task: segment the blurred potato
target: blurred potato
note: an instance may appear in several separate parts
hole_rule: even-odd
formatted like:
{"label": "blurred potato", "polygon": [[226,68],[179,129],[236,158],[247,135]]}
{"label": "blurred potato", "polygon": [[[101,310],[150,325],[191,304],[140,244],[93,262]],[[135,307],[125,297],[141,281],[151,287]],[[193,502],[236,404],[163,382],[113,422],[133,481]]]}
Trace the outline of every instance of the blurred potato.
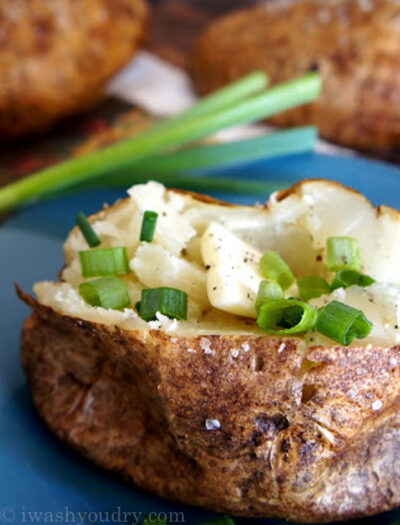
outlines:
{"label": "blurred potato", "polygon": [[319,68],[324,81],[323,93],[316,102],[284,113],[271,120],[278,125],[287,126],[309,123],[317,124],[323,137],[346,146],[374,150],[389,150],[398,148],[400,144],[400,2],[392,0],[309,0],[299,1],[271,0],[254,7],[241,10],[217,20],[208,27],[197,43],[191,65],[194,80],[199,92],[207,93],[255,69],[266,70],[274,84],[300,76],[312,68]]}
{"label": "blurred potato", "polygon": [[0,135],[4,138],[13,138],[44,130],[60,118],[89,108],[101,98],[104,83],[131,58],[141,43],[146,32],[149,13],[145,0],[0,0]]}

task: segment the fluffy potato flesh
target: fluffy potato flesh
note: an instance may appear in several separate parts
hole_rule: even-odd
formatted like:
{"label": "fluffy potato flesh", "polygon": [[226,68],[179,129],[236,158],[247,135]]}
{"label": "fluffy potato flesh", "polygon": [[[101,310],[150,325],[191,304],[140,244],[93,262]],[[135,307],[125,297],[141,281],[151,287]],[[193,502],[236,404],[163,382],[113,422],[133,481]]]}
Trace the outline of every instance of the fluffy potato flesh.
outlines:
{"label": "fluffy potato flesh", "polygon": [[[65,244],[66,266],[62,273],[62,283],[42,282],[34,285],[39,302],[67,315],[133,330],[159,329],[188,335],[238,333],[259,335],[254,304],[259,282],[263,278],[257,265],[262,253],[267,250],[277,251],[289,265],[296,276],[318,275],[332,279],[326,268],[326,240],[332,236],[352,236],[359,242],[362,264],[361,271],[376,279],[376,284],[365,289],[358,287],[336,290],[331,294],[312,301],[317,307],[335,299],[362,310],[373,323],[373,330],[368,337],[360,341],[363,346],[373,343],[392,345],[398,342],[400,282],[400,216],[398,212],[386,207],[376,208],[363,196],[336,183],[320,180],[303,182],[284,192],[273,195],[265,207],[234,206],[167,189],[160,184],[153,182],[132,187],[127,199],[91,217],[92,225],[101,237],[103,247],[127,246],[132,272],[123,278],[127,285],[133,304],[140,298],[141,290],[148,287],[171,286],[184,290],[189,296],[188,321],[173,322],[161,315],[157,320],[146,324],[130,307],[121,312],[91,307],[82,300],[77,287],[83,281],[78,252],[88,248],[80,231],[76,227],[70,234]],[[139,242],[139,236],[143,215],[147,209],[159,213],[154,240],[150,243]],[[328,346],[335,343],[317,334],[306,334],[301,338],[310,346],[319,343]],[[287,293],[294,296],[297,291],[293,286]]]}

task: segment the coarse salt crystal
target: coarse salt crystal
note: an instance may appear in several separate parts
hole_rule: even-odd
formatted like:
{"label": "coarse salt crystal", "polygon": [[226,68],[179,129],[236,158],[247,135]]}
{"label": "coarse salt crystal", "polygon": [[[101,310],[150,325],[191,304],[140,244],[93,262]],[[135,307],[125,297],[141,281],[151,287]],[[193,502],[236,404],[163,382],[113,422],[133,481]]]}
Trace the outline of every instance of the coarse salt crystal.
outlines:
{"label": "coarse salt crystal", "polygon": [[345,288],[338,288],[332,292],[332,297],[340,301],[345,301],[346,297],[346,293],[344,289]]}
{"label": "coarse salt crystal", "polygon": [[204,338],[201,338],[200,343],[200,345],[205,354],[211,355],[215,354],[214,350],[211,347],[211,343],[208,339]]}
{"label": "coarse salt crystal", "polygon": [[356,396],[357,398],[358,390],[355,388],[351,388],[347,393],[347,397],[352,400],[355,400]]}
{"label": "coarse salt crystal", "polygon": [[375,400],[372,404],[371,406],[374,411],[378,411],[382,408],[383,404],[381,400]]}
{"label": "coarse salt crystal", "polygon": [[125,320],[138,318],[138,316],[134,310],[129,308],[125,308],[123,312],[123,319]]}
{"label": "coarse salt crystal", "polygon": [[237,349],[232,349],[231,352],[231,354],[233,358],[237,358],[239,355],[239,350]]}
{"label": "coarse salt crystal", "polygon": [[187,351],[189,353],[196,353],[196,350],[192,348],[188,348]]}
{"label": "coarse salt crystal", "polygon": [[246,352],[248,352],[250,348],[250,345],[247,343],[243,343],[241,346],[242,349]]}
{"label": "coarse salt crystal", "polygon": [[221,424],[220,424],[219,420],[215,419],[207,419],[205,422],[205,426],[207,430],[215,430],[221,428]]}
{"label": "coarse salt crystal", "polygon": [[278,353],[282,353],[285,349],[286,348],[286,344],[285,343],[281,343],[278,349]]}
{"label": "coarse salt crystal", "polygon": [[178,322],[177,319],[171,319],[164,315],[159,312],[156,312],[156,317],[159,323],[160,323],[160,327],[162,326],[167,333],[172,332],[176,330],[178,326]]}

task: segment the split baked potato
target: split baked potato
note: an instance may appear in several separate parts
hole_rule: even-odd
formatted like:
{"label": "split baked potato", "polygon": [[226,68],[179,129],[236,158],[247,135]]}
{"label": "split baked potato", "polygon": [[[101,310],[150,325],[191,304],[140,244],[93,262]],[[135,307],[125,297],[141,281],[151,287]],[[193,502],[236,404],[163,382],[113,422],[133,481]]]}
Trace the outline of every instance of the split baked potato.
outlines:
{"label": "split baked potato", "polygon": [[[36,299],[19,290],[19,295],[34,311],[24,324],[22,343],[23,364],[37,411],[54,433],[97,464],[120,473],[140,487],[165,497],[231,514],[250,516],[279,517],[302,522],[323,522],[353,518],[385,511],[400,504],[400,348],[399,342],[400,252],[400,213],[384,206],[377,209],[363,196],[332,181],[306,181],[272,196],[266,206],[235,206],[203,196],[166,189],[156,182],[132,187],[128,198],[91,216],[90,223],[105,248],[126,246],[131,272],[121,276],[133,305],[143,296],[143,288],[174,287],[189,295],[187,320],[172,319],[158,313],[154,320],[144,321],[132,306],[119,311],[90,306],[79,294],[84,281],[79,253],[88,247],[78,227],[71,231],[65,244],[66,263],[58,282],[43,282],[35,284]],[[374,326],[367,337],[344,347],[313,330],[296,336],[271,335],[257,326],[253,307],[260,277],[256,259],[266,250],[273,250],[285,260],[297,278],[312,274],[327,278],[325,241],[332,236],[350,236],[358,241],[363,271],[377,281],[367,288],[353,285],[309,301],[319,307],[334,299],[362,310]],[[144,212],[150,209],[159,213],[152,242],[139,242]],[[297,294],[293,287],[286,293]]]}
{"label": "split baked potato", "polygon": [[200,37],[193,55],[191,67],[195,84],[201,93],[207,93],[255,69],[265,70],[270,76],[273,85],[302,75],[310,69],[318,68],[323,78],[323,92],[316,102],[283,113],[272,119],[275,124],[285,126],[312,123],[318,125],[321,135],[330,141],[362,149],[386,151],[399,148],[400,139],[400,4],[397,0],[271,0],[254,7],[243,9],[225,16],[211,24]]}
{"label": "split baked potato", "polygon": [[104,96],[102,89],[106,81],[132,57],[142,41],[146,31],[149,15],[146,0],[87,0],[83,1],[69,0],[1,0],[0,8],[0,137],[12,138],[44,130],[62,117],[88,109]]}

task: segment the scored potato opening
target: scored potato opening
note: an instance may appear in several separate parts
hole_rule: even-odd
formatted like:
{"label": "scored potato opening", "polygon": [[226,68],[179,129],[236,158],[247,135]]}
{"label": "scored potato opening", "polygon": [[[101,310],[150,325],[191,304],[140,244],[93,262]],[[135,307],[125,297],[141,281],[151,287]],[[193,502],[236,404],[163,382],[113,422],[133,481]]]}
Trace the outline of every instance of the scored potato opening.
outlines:
{"label": "scored potato opening", "polygon": [[[362,195],[339,184],[323,180],[303,182],[284,192],[272,195],[267,205],[253,207],[229,205],[191,194],[166,189],[163,185],[153,182],[132,187],[128,192],[130,197],[90,217],[92,225],[101,238],[103,247],[127,246],[132,272],[122,278],[126,284],[133,304],[140,299],[142,288],[168,286],[185,291],[189,297],[188,321],[175,321],[162,316],[148,323],[139,318],[132,307],[119,312],[90,306],[79,296],[78,287],[84,281],[78,252],[88,247],[78,227],[72,230],[65,243],[66,266],[61,275],[61,282],[38,282],[34,288],[40,302],[63,314],[130,330],[149,330],[154,329],[191,335],[229,333],[264,334],[256,324],[255,298],[261,277],[258,267],[259,259],[266,250],[277,251],[291,268],[296,277],[315,275],[331,278],[326,268],[326,240],[333,236],[352,236],[359,242],[363,272],[373,277],[377,282],[366,289],[355,286],[338,290],[310,302],[317,307],[335,299],[362,310],[373,323],[371,335],[356,344],[395,344],[399,341],[400,251],[400,213],[387,207],[376,208]],[[147,210],[156,211],[159,215],[152,243],[139,242],[143,213]],[[331,345],[335,343],[318,334],[309,333],[301,337],[310,345],[320,344]],[[287,296],[296,296],[297,289],[295,285],[287,291]]]}

